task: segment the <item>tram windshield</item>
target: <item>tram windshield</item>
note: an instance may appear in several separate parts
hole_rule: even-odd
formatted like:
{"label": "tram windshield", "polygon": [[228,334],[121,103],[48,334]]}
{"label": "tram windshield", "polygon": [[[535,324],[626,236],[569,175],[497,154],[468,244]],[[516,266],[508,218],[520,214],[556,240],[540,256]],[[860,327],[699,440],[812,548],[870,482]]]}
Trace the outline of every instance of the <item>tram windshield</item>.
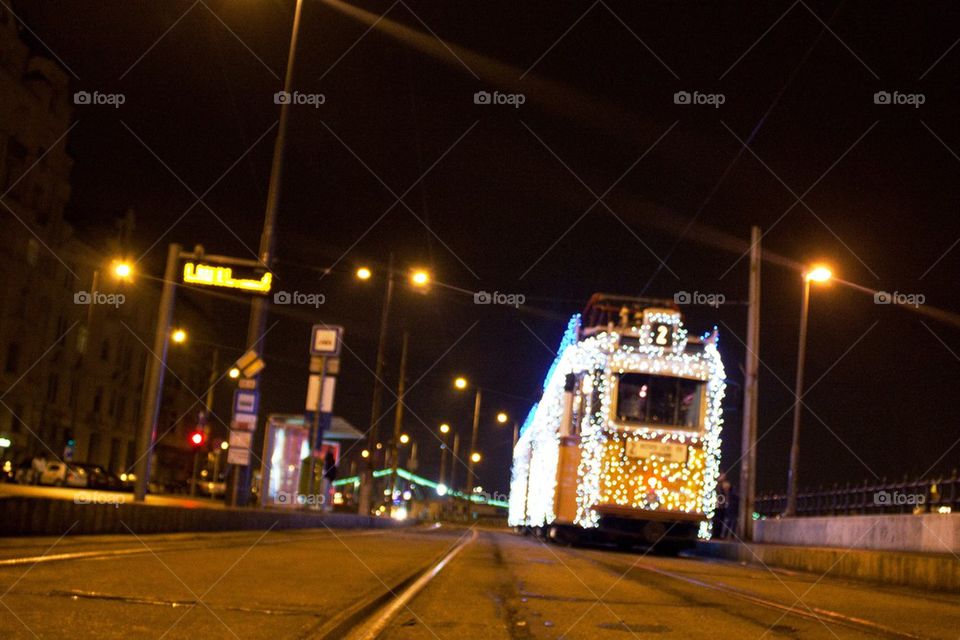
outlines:
{"label": "tram windshield", "polygon": [[701,402],[703,381],[675,377],[659,376],[641,373],[623,373],[619,378],[617,397],[616,413],[618,420],[622,422],[655,425],[667,427],[695,429],[700,427]]}

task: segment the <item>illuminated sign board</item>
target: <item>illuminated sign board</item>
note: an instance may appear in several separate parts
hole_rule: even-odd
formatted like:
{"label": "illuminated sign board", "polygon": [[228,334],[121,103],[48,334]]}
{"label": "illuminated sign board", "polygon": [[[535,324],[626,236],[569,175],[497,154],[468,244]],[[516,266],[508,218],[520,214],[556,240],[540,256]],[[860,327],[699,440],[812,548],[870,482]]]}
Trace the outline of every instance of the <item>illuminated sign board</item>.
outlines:
{"label": "illuminated sign board", "polygon": [[196,264],[189,262],[184,265],[183,278],[184,283],[236,289],[260,293],[269,293],[272,282],[272,273],[266,272],[260,279],[252,279],[234,278],[230,267]]}

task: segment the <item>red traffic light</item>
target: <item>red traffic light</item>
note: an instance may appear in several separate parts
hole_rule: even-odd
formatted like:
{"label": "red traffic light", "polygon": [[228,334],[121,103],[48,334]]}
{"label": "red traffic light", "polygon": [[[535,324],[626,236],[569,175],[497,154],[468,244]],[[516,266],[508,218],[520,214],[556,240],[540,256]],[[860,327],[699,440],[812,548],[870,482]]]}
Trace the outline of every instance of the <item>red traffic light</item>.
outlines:
{"label": "red traffic light", "polygon": [[206,439],[206,435],[201,431],[194,431],[189,438],[191,443],[194,447],[198,447],[204,444]]}

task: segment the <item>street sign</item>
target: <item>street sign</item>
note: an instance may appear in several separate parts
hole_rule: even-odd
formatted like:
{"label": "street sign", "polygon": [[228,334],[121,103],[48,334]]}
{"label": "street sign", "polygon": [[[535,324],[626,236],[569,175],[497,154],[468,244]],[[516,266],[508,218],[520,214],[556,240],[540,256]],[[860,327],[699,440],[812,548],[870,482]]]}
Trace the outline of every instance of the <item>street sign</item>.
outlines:
{"label": "street sign", "polygon": [[257,414],[258,406],[258,399],[259,395],[257,391],[253,390],[236,389],[234,395],[234,405],[233,410],[234,414]]}
{"label": "street sign", "polygon": [[250,457],[251,453],[249,449],[243,448],[239,448],[229,447],[227,454],[227,463],[232,465],[247,466],[250,464]]}
{"label": "street sign", "polygon": [[254,431],[256,428],[257,415],[253,414],[235,414],[231,423],[231,429],[235,430],[250,431]]}
{"label": "street sign", "polygon": [[250,349],[239,358],[236,362],[236,366],[242,373],[244,377],[249,378],[256,376],[265,367],[265,363],[254,349]]}
{"label": "street sign", "polygon": [[238,380],[238,386],[240,389],[255,390],[257,387],[257,378],[242,378]]}
{"label": "street sign", "polygon": [[340,352],[343,326],[321,325],[313,325],[310,348],[310,355],[315,356],[339,356]]}
{"label": "street sign", "polygon": [[335,391],[336,377],[330,376],[310,375],[308,385],[308,389],[306,401],[306,411],[316,411],[321,379],[323,379],[323,389],[322,400],[320,408],[321,413],[326,412],[328,413],[333,411],[333,400]]}
{"label": "street sign", "polygon": [[252,441],[253,433],[248,431],[243,431],[231,430],[229,437],[229,446],[232,448],[250,449],[252,445]]}

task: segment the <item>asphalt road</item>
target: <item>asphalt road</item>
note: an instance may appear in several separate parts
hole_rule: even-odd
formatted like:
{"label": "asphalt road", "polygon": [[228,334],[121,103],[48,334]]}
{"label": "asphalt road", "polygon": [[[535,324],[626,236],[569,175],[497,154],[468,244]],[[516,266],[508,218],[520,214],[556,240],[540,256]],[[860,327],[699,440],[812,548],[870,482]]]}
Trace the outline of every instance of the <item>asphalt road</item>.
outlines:
{"label": "asphalt road", "polygon": [[507,532],[442,526],[400,530],[350,531],[315,530],[163,535],[4,539],[0,543],[0,638],[359,638],[376,636],[393,639],[688,638],[854,638],[883,637],[960,638],[960,595],[868,586],[811,575],[693,559],[558,546]]}

